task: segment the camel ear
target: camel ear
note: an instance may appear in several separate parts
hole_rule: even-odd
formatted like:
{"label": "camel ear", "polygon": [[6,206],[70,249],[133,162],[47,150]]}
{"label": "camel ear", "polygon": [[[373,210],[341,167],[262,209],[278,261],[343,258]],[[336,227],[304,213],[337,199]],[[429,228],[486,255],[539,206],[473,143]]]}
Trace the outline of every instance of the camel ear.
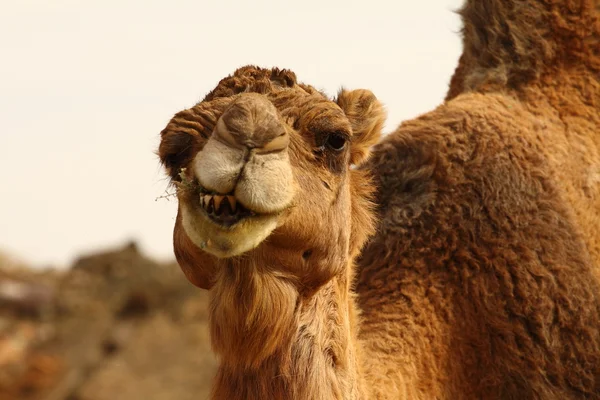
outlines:
{"label": "camel ear", "polygon": [[182,217],[180,212],[178,211],[177,217],[174,229],[173,236],[174,251],[177,262],[187,279],[196,286],[205,289],[210,289],[213,285],[215,266],[211,259],[213,257],[203,252],[191,241],[185,232],[181,221]]}
{"label": "camel ear", "polygon": [[353,132],[351,143],[351,164],[355,165],[359,165],[365,161],[368,157],[372,146],[378,142],[381,136],[381,131],[386,118],[386,113],[382,105],[371,91],[363,89],[349,91],[342,89],[339,93],[336,101],[349,119],[352,126]]}

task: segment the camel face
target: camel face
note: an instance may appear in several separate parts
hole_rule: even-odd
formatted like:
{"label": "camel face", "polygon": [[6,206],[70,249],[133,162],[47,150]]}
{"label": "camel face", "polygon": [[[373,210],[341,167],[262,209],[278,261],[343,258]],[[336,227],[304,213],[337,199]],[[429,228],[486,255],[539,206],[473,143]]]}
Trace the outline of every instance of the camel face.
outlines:
{"label": "camel face", "polygon": [[268,253],[272,259],[274,252],[283,258],[279,260],[297,271],[312,257],[321,261],[332,248],[337,259],[348,252],[352,226],[352,175],[361,175],[349,167],[365,160],[370,145],[377,141],[384,117],[381,105],[369,91],[341,91],[335,102],[311,87],[296,83],[295,75],[289,71],[267,70],[245,66],[221,81],[215,90],[193,108],[178,113],[163,131],[159,152],[163,163],[178,188],[179,212],[175,235],[175,251],[194,255],[187,257],[178,257],[180,264],[207,264],[214,264],[217,259],[232,258],[243,254],[246,258]]}

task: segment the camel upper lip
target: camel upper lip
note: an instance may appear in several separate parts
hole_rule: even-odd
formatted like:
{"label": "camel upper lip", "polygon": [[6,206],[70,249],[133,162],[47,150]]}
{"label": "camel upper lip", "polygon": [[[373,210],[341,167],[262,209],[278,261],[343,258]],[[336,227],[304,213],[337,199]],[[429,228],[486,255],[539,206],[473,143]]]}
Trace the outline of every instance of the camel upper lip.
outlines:
{"label": "camel upper lip", "polygon": [[184,175],[185,170],[181,170],[182,182],[180,185],[186,193],[191,194],[190,200],[196,204],[196,208],[210,220],[217,225],[224,227],[229,228],[248,218],[279,214],[281,212],[266,213],[258,212],[245,207],[232,192],[226,194],[215,192],[204,187],[196,177],[190,179]]}

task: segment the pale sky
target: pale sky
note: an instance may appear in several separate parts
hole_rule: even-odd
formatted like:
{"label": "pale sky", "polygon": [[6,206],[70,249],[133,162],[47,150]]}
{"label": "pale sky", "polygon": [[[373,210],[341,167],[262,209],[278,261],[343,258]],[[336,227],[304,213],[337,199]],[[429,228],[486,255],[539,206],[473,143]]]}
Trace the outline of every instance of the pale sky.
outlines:
{"label": "pale sky", "polygon": [[287,1],[155,1],[6,0],[0,10],[0,248],[34,266],[67,266],[78,255],[122,244],[125,240],[136,239],[145,253],[158,259],[172,259],[171,235],[176,211],[176,201],[156,200],[168,185],[155,153],[161,131],[175,112],[192,106],[226,76],[245,64],[293,69],[299,80],[334,95],[340,87],[371,89],[388,109],[387,133],[403,121],[432,109],[442,101],[461,49],[459,16],[452,12],[462,4],[462,0],[384,1],[317,0]]}

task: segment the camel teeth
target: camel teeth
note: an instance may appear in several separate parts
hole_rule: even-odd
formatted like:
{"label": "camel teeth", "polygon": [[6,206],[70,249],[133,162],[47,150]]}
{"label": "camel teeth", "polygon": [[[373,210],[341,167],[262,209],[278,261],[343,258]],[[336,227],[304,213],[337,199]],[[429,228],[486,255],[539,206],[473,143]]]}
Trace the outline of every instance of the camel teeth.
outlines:
{"label": "camel teeth", "polygon": [[212,197],[211,195],[204,195],[203,197],[204,203],[203,207],[206,209],[208,209],[209,204]]}
{"label": "camel teeth", "polygon": [[233,213],[235,213],[237,210],[237,202],[235,197],[233,196],[226,196],[227,199],[231,207],[230,207]]}
{"label": "camel teeth", "polygon": [[202,208],[209,213],[215,213],[218,217],[223,211],[220,209],[224,206],[223,201],[224,199],[229,206],[229,213],[236,214],[240,208],[234,195],[229,195],[207,194],[200,194],[200,198],[199,201]]}
{"label": "camel teeth", "polygon": [[214,209],[216,213],[220,208],[224,196],[216,195],[213,196],[214,202]]}

